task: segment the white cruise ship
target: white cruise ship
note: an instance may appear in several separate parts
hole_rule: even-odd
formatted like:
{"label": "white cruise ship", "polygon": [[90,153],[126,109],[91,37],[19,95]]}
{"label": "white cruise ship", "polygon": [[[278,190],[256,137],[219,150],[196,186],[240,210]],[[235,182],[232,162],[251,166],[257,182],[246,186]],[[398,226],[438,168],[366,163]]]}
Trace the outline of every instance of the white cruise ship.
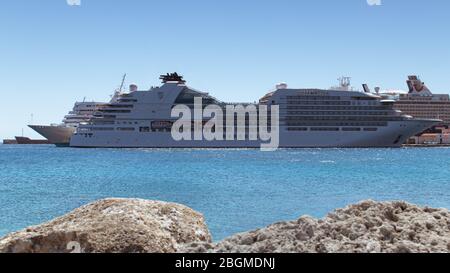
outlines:
{"label": "white cruise ship", "polygon": [[[418,119],[405,115],[400,111],[393,109],[394,101],[382,99],[378,96],[369,92],[354,91],[350,88],[349,78],[343,78],[340,86],[329,90],[323,89],[291,89],[285,84],[278,85],[276,89],[265,95],[255,106],[279,107],[278,131],[279,137],[278,148],[335,147],[399,147],[410,137],[440,122],[435,119]],[[130,91],[119,95],[116,101],[100,107],[95,115],[86,123],[80,124],[70,142],[71,147],[167,148],[260,148],[264,141],[249,138],[249,115],[245,120],[246,133],[244,137],[233,139],[196,140],[192,139],[176,140],[173,136],[172,128],[178,119],[171,116],[173,108],[181,104],[193,108],[196,98],[202,98],[203,105],[215,104],[224,109],[230,104],[219,101],[207,93],[201,92],[187,86],[181,76],[175,73],[161,76],[163,83],[161,87],[154,87],[147,91],[139,91],[135,85],[130,86]],[[224,136],[230,130],[229,127],[225,127]],[[269,116],[269,124],[274,122]],[[190,133],[195,134],[195,127]],[[207,119],[200,121],[205,123]]]}
{"label": "white cruise ship", "polygon": [[[41,125],[27,125],[32,129],[48,140],[52,144],[64,147],[70,145],[70,139],[80,124],[89,122],[98,109],[109,104],[106,102],[87,102],[84,100],[81,102],[76,102],[72,110],[65,116],[61,124]],[[115,103],[122,92],[123,85],[126,75],[125,73],[120,88],[115,91],[110,100],[109,103]]]}
{"label": "white cruise ship", "polygon": [[64,118],[61,124],[45,125],[29,125],[29,127],[47,139],[49,142],[58,146],[68,146],[70,142],[71,137],[75,132],[80,123],[87,122],[90,120],[98,108],[107,103],[103,102],[76,102],[72,110]]}

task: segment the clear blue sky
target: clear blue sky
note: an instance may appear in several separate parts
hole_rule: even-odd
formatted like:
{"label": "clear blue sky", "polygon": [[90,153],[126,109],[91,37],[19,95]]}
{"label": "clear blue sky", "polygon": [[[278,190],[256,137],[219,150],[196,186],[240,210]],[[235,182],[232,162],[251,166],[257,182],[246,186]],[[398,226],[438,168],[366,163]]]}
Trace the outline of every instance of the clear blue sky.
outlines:
{"label": "clear blue sky", "polygon": [[[336,83],[336,78],[342,75],[353,76],[353,85],[358,87],[365,82],[385,88],[404,88],[407,74],[418,73],[434,92],[447,94],[450,90],[450,0],[382,0],[382,6],[369,6],[366,0],[279,0],[275,1],[253,0],[190,0],[153,1],[147,0],[82,0],[80,7],[67,6],[66,0],[3,0],[0,6],[0,88],[2,103],[0,109],[0,138],[12,137],[20,134],[30,121],[30,116],[34,113],[34,123],[58,123],[77,100],[88,99],[105,100],[119,84],[123,73],[128,73],[128,83],[135,82],[143,89],[159,84],[158,75],[167,72],[176,71],[184,75],[190,86],[210,92],[220,99],[230,101],[255,101],[278,82],[284,81],[293,87],[316,87],[327,88]],[[31,130],[25,129],[25,134],[35,137]]]}

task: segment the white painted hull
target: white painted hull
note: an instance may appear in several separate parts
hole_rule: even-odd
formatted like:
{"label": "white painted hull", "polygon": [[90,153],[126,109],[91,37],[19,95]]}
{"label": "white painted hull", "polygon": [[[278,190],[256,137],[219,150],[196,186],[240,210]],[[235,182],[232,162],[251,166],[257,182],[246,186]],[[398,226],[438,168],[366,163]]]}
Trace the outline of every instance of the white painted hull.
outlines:
{"label": "white painted hull", "polygon": [[[422,132],[436,123],[436,120],[429,120],[413,119],[415,120],[396,121],[392,121],[385,127],[378,127],[378,131],[365,131],[349,132],[340,130],[335,132],[333,131],[286,131],[284,127],[280,127],[280,139],[279,148],[291,148],[348,147],[399,147],[410,137]],[[91,136],[86,136],[82,134],[76,134],[71,138],[70,147],[101,148],[261,148],[261,141],[208,141],[204,140],[196,141],[175,141],[172,137],[170,132],[100,132],[93,132]]]}

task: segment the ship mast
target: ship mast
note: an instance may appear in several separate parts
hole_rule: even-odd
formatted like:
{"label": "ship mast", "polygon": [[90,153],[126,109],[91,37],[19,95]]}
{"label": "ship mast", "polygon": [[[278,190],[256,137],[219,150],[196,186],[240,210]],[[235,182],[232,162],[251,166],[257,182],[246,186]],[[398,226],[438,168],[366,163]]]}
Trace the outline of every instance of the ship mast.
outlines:
{"label": "ship mast", "polygon": [[123,76],[122,81],[120,86],[119,91],[121,94],[124,84],[127,74],[125,73]]}

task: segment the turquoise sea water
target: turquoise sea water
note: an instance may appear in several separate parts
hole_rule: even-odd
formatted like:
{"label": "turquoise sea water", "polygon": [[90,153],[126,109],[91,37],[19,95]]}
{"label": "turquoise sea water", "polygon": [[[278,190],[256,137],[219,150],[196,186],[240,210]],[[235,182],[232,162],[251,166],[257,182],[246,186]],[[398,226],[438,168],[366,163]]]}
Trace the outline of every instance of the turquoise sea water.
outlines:
{"label": "turquoise sea water", "polygon": [[151,199],[182,203],[204,214],[215,241],[232,234],[261,227],[277,221],[295,219],[304,214],[321,217],[336,208],[365,199],[386,200],[404,200],[423,205],[450,208],[450,148],[358,149],[315,149],[281,150],[274,152],[262,152],[258,150],[190,150],[128,149],[82,149],[58,148],[51,146],[14,146],[0,145],[0,235],[54,218],[91,201],[107,197],[125,197]]}

